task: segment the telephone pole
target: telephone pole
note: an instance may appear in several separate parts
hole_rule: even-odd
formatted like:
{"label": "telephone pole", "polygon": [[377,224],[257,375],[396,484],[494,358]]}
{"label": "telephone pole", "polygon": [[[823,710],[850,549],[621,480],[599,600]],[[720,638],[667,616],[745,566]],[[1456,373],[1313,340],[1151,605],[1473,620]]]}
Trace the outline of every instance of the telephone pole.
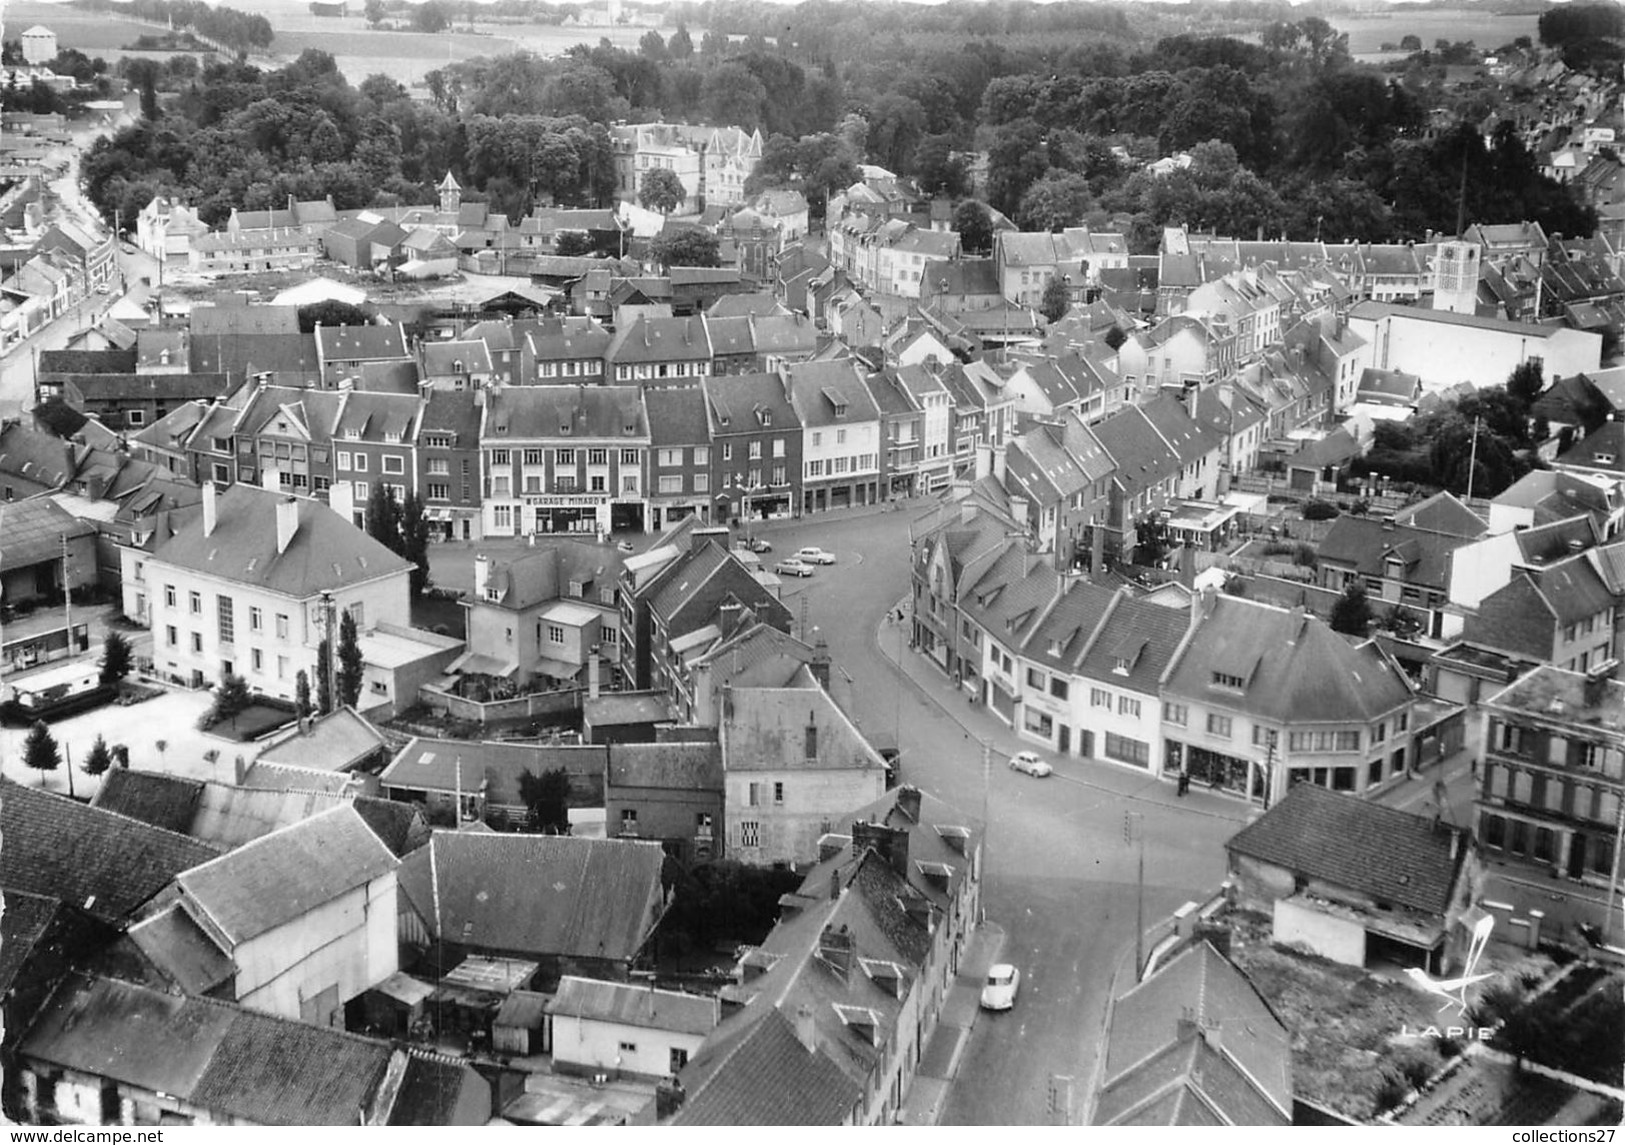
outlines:
{"label": "telephone pole", "polygon": [[61,536],[65,620],[67,632],[67,649],[70,659],[77,651],[73,629],[71,607],[71,586],[69,564],[69,540],[65,530]]}
{"label": "telephone pole", "polygon": [[1143,812],[1127,811],[1124,817],[1124,839],[1126,844],[1132,846],[1138,843],[1138,862],[1135,942],[1135,982],[1139,981],[1144,965],[1144,843]]}

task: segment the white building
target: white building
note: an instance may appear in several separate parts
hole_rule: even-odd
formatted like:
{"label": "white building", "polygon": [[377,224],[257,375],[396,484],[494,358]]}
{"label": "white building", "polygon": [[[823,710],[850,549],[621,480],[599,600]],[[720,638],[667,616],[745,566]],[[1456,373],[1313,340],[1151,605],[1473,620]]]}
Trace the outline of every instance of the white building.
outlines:
{"label": "white building", "polygon": [[22,54],[26,63],[30,65],[44,65],[54,60],[58,54],[57,38],[54,32],[42,25],[34,25],[21,34]]}
{"label": "white building", "polygon": [[546,1007],[555,1071],[661,1080],[680,1071],[720,1020],[719,1003],[715,998],[630,984],[565,975]]}
{"label": "white building", "polygon": [[1367,301],[1350,310],[1347,324],[1371,346],[1371,365],[1377,369],[1396,370],[1422,377],[1425,391],[1436,391],[1464,382],[1480,388],[1503,384],[1517,366],[1532,359],[1541,359],[1548,378],[1596,371],[1601,364],[1601,335],[1564,328]]}
{"label": "white building", "polygon": [[409,626],[409,564],[324,504],[239,484],[218,495],[206,482],[201,513],[158,544],[150,557],[134,542],[122,548],[126,615],[147,618],[153,633],[153,666],[161,675],[200,686],[231,672],[245,678],[251,690],[291,700],[298,670],[315,671],[317,649],[326,632],[328,596],[335,630],[340,613],[350,612],[363,632],[381,623]]}

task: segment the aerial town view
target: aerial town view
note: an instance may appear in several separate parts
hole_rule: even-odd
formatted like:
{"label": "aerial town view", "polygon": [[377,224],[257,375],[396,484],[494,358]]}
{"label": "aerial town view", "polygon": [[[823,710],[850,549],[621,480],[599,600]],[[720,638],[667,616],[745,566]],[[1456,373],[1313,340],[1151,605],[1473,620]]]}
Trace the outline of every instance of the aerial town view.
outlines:
{"label": "aerial town view", "polygon": [[1625,1103],[1625,5],[1572,0],[1118,2],[769,0],[7,0],[0,19],[0,1110],[11,1125],[140,1130],[54,1140],[159,1142],[168,1126],[1618,1126]]}

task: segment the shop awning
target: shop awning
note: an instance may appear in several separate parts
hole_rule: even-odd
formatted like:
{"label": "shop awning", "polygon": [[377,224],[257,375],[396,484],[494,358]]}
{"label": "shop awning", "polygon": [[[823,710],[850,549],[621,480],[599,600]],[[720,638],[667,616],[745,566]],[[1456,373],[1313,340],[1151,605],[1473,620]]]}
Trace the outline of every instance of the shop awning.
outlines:
{"label": "shop awning", "polygon": [[538,661],[538,671],[542,674],[551,678],[562,680],[574,680],[580,671],[582,666],[567,662],[543,657]]}

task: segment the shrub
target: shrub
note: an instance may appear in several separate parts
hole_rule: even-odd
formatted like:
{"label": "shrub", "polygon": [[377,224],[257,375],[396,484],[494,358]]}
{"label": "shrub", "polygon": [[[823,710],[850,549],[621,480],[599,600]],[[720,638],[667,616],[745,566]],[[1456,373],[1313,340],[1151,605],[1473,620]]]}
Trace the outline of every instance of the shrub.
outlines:
{"label": "shrub", "polygon": [[1461,1055],[1464,1048],[1461,1042],[1453,1038],[1440,1035],[1434,1037],[1434,1047],[1443,1059],[1452,1059]]}
{"label": "shrub", "polygon": [[1329,520],[1334,519],[1341,515],[1341,510],[1333,503],[1318,499],[1312,499],[1304,504],[1301,515],[1307,521]]}
{"label": "shrub", "polygon": [[1384,1066],[1381,1071],[1379,1080],[1372,1097],[1374,1113],[1379,1114],[1394,1109],[1408,1097],[1411,1087],[1403,1076],[1391,1066]]}
{"label": "shrub", "polygon": [[1423,1045],[1405,1047],[1394,1059],[1393,1065],[1412,1089],[1419,1089],[1432,1077],[1442,1063],[1441,1057],[1432,1047]]}

